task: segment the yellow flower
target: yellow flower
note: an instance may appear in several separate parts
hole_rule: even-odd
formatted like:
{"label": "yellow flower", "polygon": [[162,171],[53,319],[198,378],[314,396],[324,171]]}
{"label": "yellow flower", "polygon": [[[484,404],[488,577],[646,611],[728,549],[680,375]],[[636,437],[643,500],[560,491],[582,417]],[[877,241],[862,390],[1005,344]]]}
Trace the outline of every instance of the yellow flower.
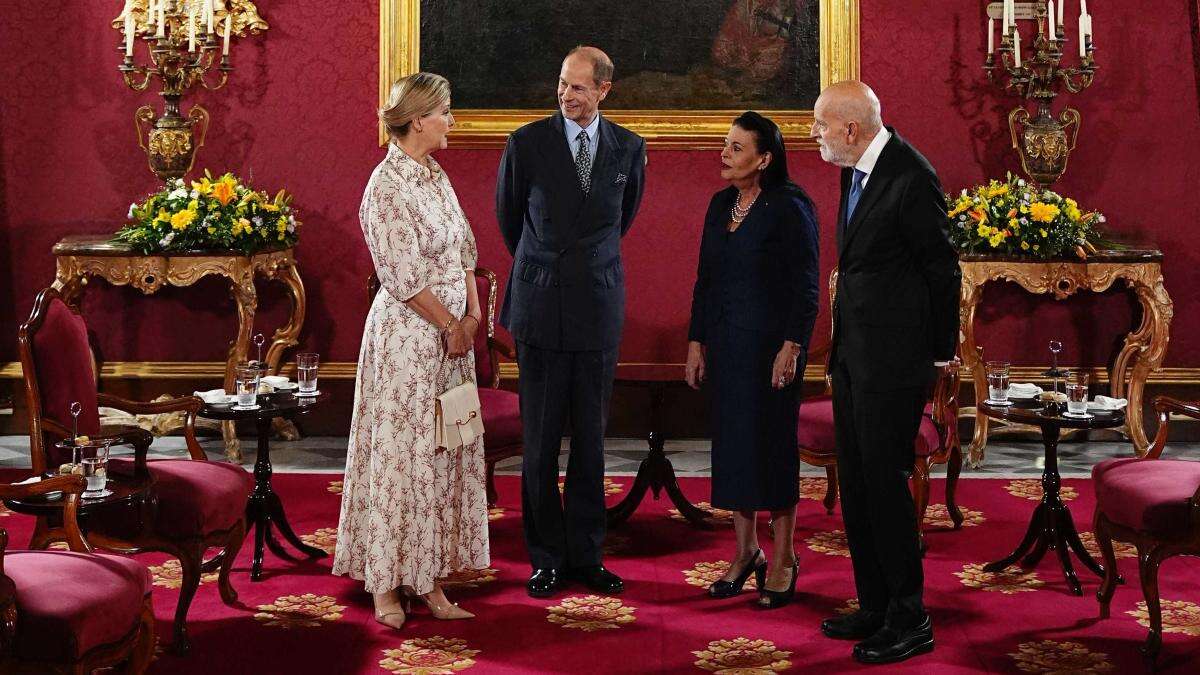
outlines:
{"label": "yellow flower", "polygon": [[1068,203],[1065,213],[1070,220],[1075,221],[1080,220],[1082,214],[1076,205]]}
{"label": "yellow flower", "polygon": [[172,228],[178,230],[183,230],[190,224],[193,222],[196,216],[196,212],[191,210],[183,210],[171,216],[170,223]]}
{"label": "yellow flower", "polygon": [[155,219],[155,222],[171,222],[171,216],[166,209],[160,209]]}
{"label": "yellow flower", "polygon": [[992,248],[996,248],[1002,243],[1004,238],[1002,233],[997,232],[989,238],[989,242]]}
{"label": "yellow flower", "polygon": [[977,234],[982,237],[986,237],[990,234],[991,228],[981,223],[977,229]]}
{"label": "yellow flower", "polygon": [[1034,251],[1038,251],[1040,249],[1040,245],[1034,244],[1032,247]]}
{"label": "yellow flower", "polygon": [[994,198],[1000,196],[1007,195],[1010,189],[1007,184],[1003,184],[989,187],[986,195],[990,198]]}
{"label": "yellow flower", "polygon": [[977,221],[981,223],[985,223],[988,219],[986,211],[983,207],[977,207],[971,211],[970,215]]}
{"label": "yellow flower", "polygon": [[1040,229],[1039,231],[1040,235],[1044,238],[1048,236],[1048,233],[1046,229]]}
{"label": "yellow flower", "polygon": [[210,226],[206,228],[206,230],[210,235],[215,233],[217,228]]}
{"label": "yellow flower", "polygon": [[263,209],[269,212],[279,212],[279,207],[271,203],[264,203],[262,206]]}
{"label": "yellow flower", "polygon": [[207,196],[211,193],[213,185],[207,177],[206,177],[199,181],[192,181],[191,186],[202,196]]}
{"label": "yellow flower", "polygon": [[1053,221],[1059,214],[1060,210],[1057,206],[1040,202],[1034,202],[1030,207],[1030,213],[1033,220],[1038,222],[1049,223]]}
{"label": "yellow flower", "polygon": [[1031,245],[1027,242],[1023,241],[1022,243],[1021,241],[1021,246],[1022,250],[1029,250]]}
{"label": "yellow flower", "polygon": [[187,208],[192,211],[196,211],[199,205],[198,200],[193,199],[189,203]]}
{"label": "yellow flower", "polygon": [[235,195],[235,182],[232,178],[226,177],[215,183],[212,189],[212,195],[224,206],[228,205]]}
{"label": "yellow flower", "polygon": [[281,221],[276,224],[276,229],[281,235],[286,232],[287,226],[286,221]]}
{"label": "yellow flower", "polygon": [[235,223],[232,229],[232,231],[235,236],[239,236],[242,234],[251,232],[252,228],[251,222],[245,218],[239,218]]}

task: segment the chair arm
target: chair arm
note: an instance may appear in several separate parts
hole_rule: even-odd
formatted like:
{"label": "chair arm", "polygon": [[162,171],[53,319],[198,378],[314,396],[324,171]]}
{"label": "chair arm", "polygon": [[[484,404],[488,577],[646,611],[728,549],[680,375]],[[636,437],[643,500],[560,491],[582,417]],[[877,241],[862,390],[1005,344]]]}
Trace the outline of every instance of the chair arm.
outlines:
{"label": "chair arm", "polygon": [[517,356],[514,348],[495,337],[489,337],[488,340],[489,348],[494,350],[507,359],[515,360]]}
{"label": "chair arm", "polygon": [[0,483],[0,499],[23,499],[47,494],[56,491],[61,491],[64,496],[63,527],[66,531],[68,544],[71,550],[77,552],[89,552],[93,549],[85,540],[79,527],[77,518],[80,495],[86,487],[86,478],[72,474],[56,476],[34,483],[17,485]]}
{"label": "chair arm", "polygon": [[807,356],[807,362],[811,363],[819,359],[827,359],[832,349],[832,341],[815,348],[810,347]]}
{"label": "chair arm", "polygon": [[933,420],[938,427],[944,438],[946,429],[957,426],[959,408],[958,397],[961,384],[961,361],[956,357],[945,364],[937,367],[937,376],[932,397],[933,409]]}
{"label": "chair arm", "polygon": [[[197,396],[183,396],[163,401],[149,402],[134,401],[103,393],[98,393],[98,402],[103,405],[136,414],[157,414],[182,411],[186,413],[184,421],[184,435],[190,458],[196,460],[207,460],[207,456],[199,445],[195,435],[195,419],[205,403]],[[145,452],[141,452],[140,461],[143,466],[145,462]]]}
{"label": "chair arm", "polygon": [[1154,406],[1158,419],[1158,427],[1152,444],[1142,459],[1158,459],[1161,455],[1168,440],[1170,415],[1174,412],[1198,419],[1200,419],[1200,403],[1184,401],[1161,395],[1154,398]]}

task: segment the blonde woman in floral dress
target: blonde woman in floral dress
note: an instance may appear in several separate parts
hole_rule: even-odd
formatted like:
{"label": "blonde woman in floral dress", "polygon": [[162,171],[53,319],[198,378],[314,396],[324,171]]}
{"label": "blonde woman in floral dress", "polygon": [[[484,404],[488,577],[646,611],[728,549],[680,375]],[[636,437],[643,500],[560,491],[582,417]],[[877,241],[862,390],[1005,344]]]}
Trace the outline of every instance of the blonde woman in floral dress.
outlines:
{"label": "blonde woman in floral dress", "polygon": [[472,346],[481,315],[473,270],[477,255],[474,237],[448,178],[429,153],[445,147],[447,133],[453,125],[448,81],[438,75],[419,73],[398,80],[392,87],[389,105],[379,113],[391,136],[387,154],[371,176],[360,209],[360,222],[382,286],[367,317],[361,348],[333,573],[361,580],[373,596],[376,620],[394,628],[403,626],[408,598],[419,597],[439,619],[454,619],[474,616],[447,600],[437,580],[456,571],[483,569],[490,564],[482,439],[458,450],[435,449],[434,412],[436,397],[465,380],[474,381]]}

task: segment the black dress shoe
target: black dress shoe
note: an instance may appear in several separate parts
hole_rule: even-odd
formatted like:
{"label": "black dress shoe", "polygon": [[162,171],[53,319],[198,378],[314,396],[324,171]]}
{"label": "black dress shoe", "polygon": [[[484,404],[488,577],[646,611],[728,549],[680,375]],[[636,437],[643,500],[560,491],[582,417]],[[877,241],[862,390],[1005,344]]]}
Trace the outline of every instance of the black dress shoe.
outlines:
{"label": "black dress shoe", "polygon": [[582,567],[571,570],[569,577],[582,583],[590,589],[598,593],[609,594],[620,594],[624,588],[622,579],[601,565],[594,566]]}
{"label": "black dress shoe", "polygon": [[561,578],[558,570],[553,568],[540,568],[534,570],[526,585],[528,595],[535,598],[544,598],[552,596],[561,586]]}
{"label": "black dress shoe", "polygon": [[767,569],[767,563],[761,549],[757,549],[750,560],[733,581],[718,580],[709,586],[708,595],[714,598],[727,598],[735,596],[741,592],[745,583],[751,574],[755,575],[758,588],[762,589]]}
{"label": "black dress shoe", "polygon": [[919,625],[906,629],[897,629],[886,625],[874,635],[854,646],[853,655],[856,660],[865,664],[882,664],[899,662],[916,655],[931,652],[934,647],[933,633],[930,619],[928,614]]}
{"label": "black dress shoe", "polygon": [[885,613],[860,609],[850,614],[826,619],[821,624],[821,630],[824,635],[832,639],[864,640],[876,634],[884,626]]}

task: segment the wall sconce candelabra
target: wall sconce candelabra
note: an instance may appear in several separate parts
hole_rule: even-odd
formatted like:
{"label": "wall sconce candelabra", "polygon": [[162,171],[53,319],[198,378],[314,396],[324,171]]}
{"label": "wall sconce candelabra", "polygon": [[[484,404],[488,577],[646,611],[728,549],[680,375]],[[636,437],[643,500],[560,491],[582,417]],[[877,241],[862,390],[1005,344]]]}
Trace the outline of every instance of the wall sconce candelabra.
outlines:
{"label": "wall sconce candelabra", "polygon": [[[1035,102],[1037,111],[1033,117],[1023,103],[1009,113],[1008,120],[1013,146],[1018,152],[1024,171],[1033,182],[1044,188],[1058,180],[1066,169],[1069,153],[1074,149],[1081,119],[1079,111],[1068,107],[1056,119],[1051,112],[1051,106],[1061,87],[1075,94],[1091,85],[1096,69],[1092,36],[1092,18],[1087,11],[1087,0],[1081,0],[1078,21],[1078,49],[1080,64],[1076,67],[1063,66],[1068,39],[1063,21],[1065,0],[1061,0],[1055,13],[1055,1],[1018,3],[1013,0],[1005,0],[988,5],[988,53],[984,67],[990,81],[1003,83],[1005,89]],[[1036,20],[1036,34],[1023,56],[1021,34],[1017,27],[1017,18]],[[998,48],[994,39],[996,18],[1001,18],[1001,38]]]}
{"label": "wall sconce candelabra", "polygon": [[[139,144],[146,153],[150,169],[163,181],[184,176],[192,168],[196,151],[204,142],[210,116],[203,107],[194,104],[185,118],[180,112],[180,99],[188,89],[198,86],[211,90],[223,88],[233,67],[229,55],[231,37],[258,33],[268,28],[251,0],[125,0],[123,11],[111,24],[124,35],[119,48],[125,57],[118,67],[127,86],[134,91],[145,91],[153,79],[158,78],[164,103],[163,114],[155,119],[155,110],[149,105],[141,106],[134,115]],[[135,62],[135,45],[139,38],[147,45],[148,62],[142,65]]]}

